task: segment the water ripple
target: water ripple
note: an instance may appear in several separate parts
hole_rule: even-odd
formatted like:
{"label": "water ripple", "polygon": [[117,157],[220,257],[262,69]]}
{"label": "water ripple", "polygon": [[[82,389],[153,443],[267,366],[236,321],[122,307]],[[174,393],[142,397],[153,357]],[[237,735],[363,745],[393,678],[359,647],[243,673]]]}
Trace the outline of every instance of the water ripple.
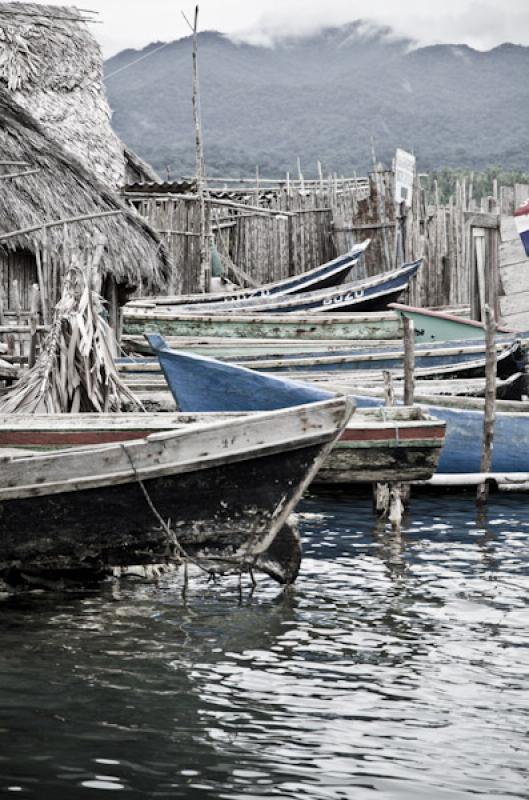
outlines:
{"label": "water ripple", "polygon": [[20,794],[46,800],[123,793],[128,798],[290,798],[297,800],[420,798],[464,800],[481,796],[498,800],[528,797],[529,660],[527,610],[529,595],[529,514],[523,497],[494,496],[486,519],[477,519],[470,495],[422,496],[414,499],[401,535],[374,521],[369,500],[360,496],[307,498],[300,511],[306,554],[296,590],[281,594],[271,582],[262,580],[253,597],[245,585],[241,603],[235,580],[213,586],[194,575],[186,603],[182,602],[180,575],[165,576],[158,585],[120,583],[89,594],[16,597],[0,605],[0,795]]}

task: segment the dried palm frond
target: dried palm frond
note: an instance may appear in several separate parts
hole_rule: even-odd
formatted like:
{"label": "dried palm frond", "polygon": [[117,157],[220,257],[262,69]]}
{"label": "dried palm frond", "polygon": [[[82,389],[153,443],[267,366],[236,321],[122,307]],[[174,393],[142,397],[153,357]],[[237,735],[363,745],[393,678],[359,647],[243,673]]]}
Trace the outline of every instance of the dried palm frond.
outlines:
{"label": "dried palm frond", "polygon": [[20,380],[0,401],[0,411],[4,413],[50,413],[109,412],[119,411],[124,400],[141,408],[140,403],[121,380],[115,366],[112,353],[113,331],[101,315],[103,300],[88,284],[83,272],[77,268],[72,268],[65,278],[62,296],[54,311],[54,318],[43,349],[35,365],[24,373]]}

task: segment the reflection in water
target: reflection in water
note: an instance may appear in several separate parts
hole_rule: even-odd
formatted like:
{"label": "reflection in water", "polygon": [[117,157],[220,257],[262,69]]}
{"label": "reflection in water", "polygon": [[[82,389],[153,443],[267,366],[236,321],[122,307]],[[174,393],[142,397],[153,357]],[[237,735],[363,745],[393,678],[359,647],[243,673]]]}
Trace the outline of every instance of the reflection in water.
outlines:
{"label": "reflection in water", "polygon": [[166,575],[158,585],[126,584],[76,596],[23,596],[0,605],[0,795],[11,793],[58,800],[120,792],[128,797],[243,798],[416,798],[527,797],[528,652],[526,610],[529,584],[528,515],[522,497],[492,497],[487,520],[476,523],[472,496],[414,497],[400,536],[374,520],[369,498],[310,497],[301,508],[306,553],[297,588],[284,594],[262,578],[253,597],[247,584],[240,603],[237,580],[212,586],[198,576],[192,578],[184,605],[179,575]]}

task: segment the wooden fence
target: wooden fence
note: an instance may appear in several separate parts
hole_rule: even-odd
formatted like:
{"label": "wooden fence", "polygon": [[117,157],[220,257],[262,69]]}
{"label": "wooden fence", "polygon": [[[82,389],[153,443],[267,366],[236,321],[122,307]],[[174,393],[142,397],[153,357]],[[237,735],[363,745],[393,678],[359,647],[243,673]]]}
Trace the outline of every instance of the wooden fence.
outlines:
{"label": "wooden fence", "polygon": [[[488,264],[498,245],[490,231],[499,228],[499,192],[477,205],[472,197],[472,178],[458,181],[453,198],[447,203],[440,203],[436,184],[429,192],[416,177],[409,208],[394,202],[394,172],[377,168],[366,178],[286,182],[238,188],[210,189],[209,207],[211,228],[216,247],[225,265],[234,265],[236,275],[248,275],[248,283],[259,285],[301,273],[346,252],[355,243],[370,238],[371,243],[362,263],[355,269],[355,277],[361,278],[394,269],[403,263],[422,258],[423,265],[409,292],[409,302],[421,306],[473,305],[479,316],[476,300],[479,290],[477,272],[483,253]],[[175,263],[173,291],[187,293],[199,291],[200,271],[198,236],[199,215],[197,198],[191,194],[157,193],[151,187],[150,194],[134,194],[134,205],[165,238]],[[477,241],[483,234],[488,243],[483,249]],[[488,215],[484,228],[480,223],[483,213]],[[498,286],[490,291],[497,294]]]}

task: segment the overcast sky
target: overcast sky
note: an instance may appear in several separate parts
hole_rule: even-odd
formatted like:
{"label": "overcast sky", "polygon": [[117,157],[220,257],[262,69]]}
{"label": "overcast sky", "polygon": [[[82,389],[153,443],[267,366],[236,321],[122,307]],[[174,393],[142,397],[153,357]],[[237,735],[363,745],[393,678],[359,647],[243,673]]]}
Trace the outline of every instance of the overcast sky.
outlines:
{"label": "overcast sky", "polygon": [[[439,42],[466,43],[478,49],[488,49],[506,41],[529,45],[529,0],[443,0],[439,2],[419,0],[200,0],[199,28],[220,30],[264,45],[283,33],[304,33],[314,31],[325,25],[338,25],[361,18],[389,25],[399,33],[413,38],[424,44]],[[79,5],[99,12],[97,17],[102,23],[90,26],[107,56],[127,47],[141,48],[152,41],[166,41],[180,38],[189,32],[181,12],[192,18],[195,3],[182,0],[85,0],[74,2],[63,0],[62,5]]]}

